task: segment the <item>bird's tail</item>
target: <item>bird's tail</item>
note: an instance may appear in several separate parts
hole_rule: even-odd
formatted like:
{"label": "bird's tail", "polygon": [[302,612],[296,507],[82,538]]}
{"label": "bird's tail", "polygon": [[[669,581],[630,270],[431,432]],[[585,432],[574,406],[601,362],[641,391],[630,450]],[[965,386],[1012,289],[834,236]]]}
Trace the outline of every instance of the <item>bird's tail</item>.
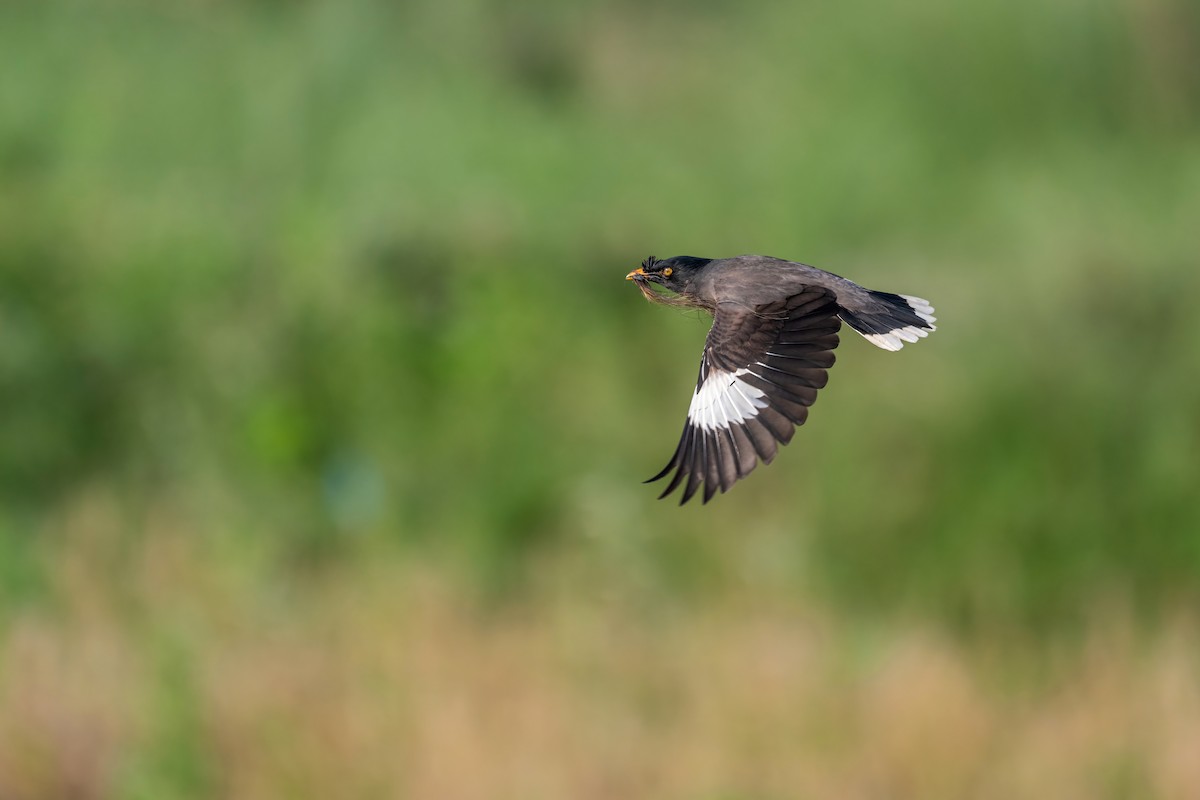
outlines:
{"label": "bird's tail", "polygon": [[857,303],[853,309],[841,307],[839,315],[846,323],[872,343],[883,349],[894,351],[900,350],[906,342],[911,343],[925,337],[936,328],[933,308],[928,301],[917,297],[867,290],[869,298],[866,302]]}

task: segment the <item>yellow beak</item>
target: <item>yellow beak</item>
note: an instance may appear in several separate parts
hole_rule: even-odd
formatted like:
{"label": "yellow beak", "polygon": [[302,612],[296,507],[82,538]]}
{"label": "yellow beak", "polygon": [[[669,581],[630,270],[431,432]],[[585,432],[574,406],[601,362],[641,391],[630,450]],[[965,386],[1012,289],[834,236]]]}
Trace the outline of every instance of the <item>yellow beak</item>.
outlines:
{"label": "yellow beak", "polygon": [[639,267],[639,268],[631,272],[626,275],[626,280],[633,280],[637,277],[646,275],[646,274],[643,268]]}

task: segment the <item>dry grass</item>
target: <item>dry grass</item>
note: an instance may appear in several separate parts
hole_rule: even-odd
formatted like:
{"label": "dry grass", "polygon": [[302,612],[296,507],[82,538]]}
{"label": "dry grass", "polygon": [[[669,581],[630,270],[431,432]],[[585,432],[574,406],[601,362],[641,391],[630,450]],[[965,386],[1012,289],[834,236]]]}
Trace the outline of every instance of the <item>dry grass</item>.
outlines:
{"label": "dry grass", "polygon": [[52,603],[12,613],[0,641],[0,798],[103,798],[124,796],[507,798],[855,798],[1200,796],[1200,661],[1195,632],[1184,626],[1139,640],[1127,625],[1099,626],[1067,654],[1041,660],[1033,649],[970,648],[916,627],[868,637],[789,601],[753,592],[647,614],[624,600],[566,588],[538,590],[534,601],[487,613],[465,599],[452,580],[384,564],[274,586],[253,569],[230,567],[193,537],[161,533],[123,554],[93,508],[84,527],[69,519],[52,573]]}

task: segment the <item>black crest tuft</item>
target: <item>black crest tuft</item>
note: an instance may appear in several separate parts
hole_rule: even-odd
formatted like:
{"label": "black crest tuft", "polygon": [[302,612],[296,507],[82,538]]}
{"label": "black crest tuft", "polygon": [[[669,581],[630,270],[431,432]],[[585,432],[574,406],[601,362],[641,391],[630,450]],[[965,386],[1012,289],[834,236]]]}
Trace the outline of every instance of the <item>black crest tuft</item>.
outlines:
{"label": "black crest tuft", "polygon": [[660,261],[653,256],[649,256],[643,261],[641,265],[644,270],[648,272],[652,270]]}

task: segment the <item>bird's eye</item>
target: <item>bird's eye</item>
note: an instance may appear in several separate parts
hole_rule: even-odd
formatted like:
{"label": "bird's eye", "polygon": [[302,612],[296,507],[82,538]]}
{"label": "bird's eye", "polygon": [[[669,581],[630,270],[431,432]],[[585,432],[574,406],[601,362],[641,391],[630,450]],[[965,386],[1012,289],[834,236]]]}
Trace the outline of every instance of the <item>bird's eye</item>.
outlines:
{"label": "bird's eye", "polygon": [[662,274],[666,277],[670,277],[673,271],[672,267],[667,267],[663,269]]}

